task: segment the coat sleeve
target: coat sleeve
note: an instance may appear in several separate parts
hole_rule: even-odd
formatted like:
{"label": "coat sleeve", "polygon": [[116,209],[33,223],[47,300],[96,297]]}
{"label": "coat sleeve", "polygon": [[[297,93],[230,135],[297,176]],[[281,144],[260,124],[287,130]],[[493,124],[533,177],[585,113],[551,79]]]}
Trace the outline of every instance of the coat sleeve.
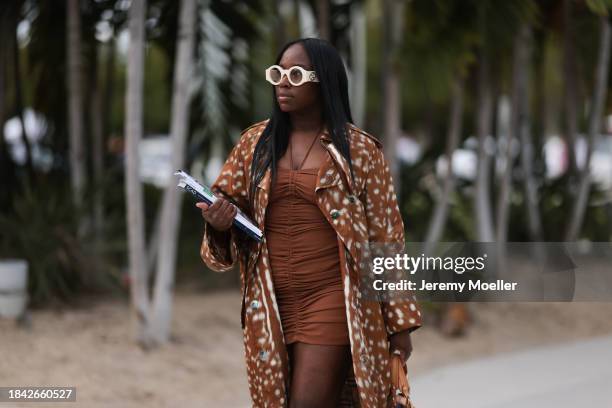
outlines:
{"label": "coat sleeve", "polygon": [[[368,228],[369,242],[375,244],[385,244],[385,246],[393,247],[392,256],[398,251],[403,251],[405,246],[404,237],[404,226],[398,205],[388,164],[384,158],[382,150],[376,146],[370,160],[363,191],[365,195],[364,199]],[[406,330],[412,331],[421,326],[421,312],[415,296],[411,292],[389,301],[380,302],[388,336]]]}
{"label": "coat sleeve", "polygon": [[[225,197],[244,211],[248,205],[248,195],[246,179],[245,155],[248,144],[247,135],[243,133],[240,140],[231,151],[211,189],[216,195]],[[209,224],[205,222],[204,234],[200,252],[201,258],[210,269],[219,272],[224,272],[232,268],[237,258],[236,231],[233,227],[225,233],[217,233]]]}

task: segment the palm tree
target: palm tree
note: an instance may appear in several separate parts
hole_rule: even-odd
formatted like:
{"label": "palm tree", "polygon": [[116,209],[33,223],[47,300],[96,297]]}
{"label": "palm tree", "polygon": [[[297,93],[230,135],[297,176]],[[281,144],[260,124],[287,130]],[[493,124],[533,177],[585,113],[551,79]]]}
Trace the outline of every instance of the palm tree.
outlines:
{"label": "palm tree", "polygon": [[[2,41],[0,44],[0,183],[5,187],[0,194],[0,208],[2,208],[10,202],[10,197],[11,185],[13,181],[14,171],[14,166],[4,136],[4,126],[6,118],[6,109],[5,100],[6,102],[7,89],[5,77],[6,73],[7,51],[6,42]],[[0,35],[3,39],[8,37],[7,29],[10,25],[9,20],[9,14],[5,6],[0,6]]]}
{"label": "palm tree", "polygon": [[[74,204],[78,207],[82,206],[86,180],[84,140],[83,91],[81,52],[81,41],[80,2],[76,0],[69,0],[67,7],[67,38],[68,60],[68,77],[69,123],[70,149],[69,153],[70,161],[72,191]],[[83,233],[82,222],[79,229],[81,234]]]}
{"label": "palm tree", "polygon": [[114,65],[114,54],[113,39],[111,38],[108,42],[96,48],[97,52],[95,59],[95,66],[102,62],[103,81],[102,82],[94,72],[92,80],[92,88],[90,117],[92,133],[91,154],[92,159],[93,181],[95,188],[93,200],[93,229],[97,243],[99,244],[103,241],[105,190],[103,185],[105,169],[105,161],[104,148],[106,137],[108,130],[108,119],[110,112],[110,105],[112,81]]}
{"label": "palm tree", "polygon": [[528,110],[529,106],[528,89],[528,73],[530,62],[530,50],[531,32],[528,23],[522,23],[516,35],[514,42],[514,53],[513,60],[511,102],[512,109],[509,130],[505,143],[504,162],[505,166],[502,172],[501,181],[497,203],[496,225],[497,224],[496,238],[501,250],[507,238],[508,221],[509,217],[510,198],[512,193],[512,177],[514,166],[514,160],[513,145],[522,132],[528,131]]}
{"label": "palm tree", "polygon": [[575,152],[576,139],[578,132],[578,111],[577,72],[577,68],[575,46],[575,37],[573,10],[572,0],[564,0],[563,4],[564,14],[563,47],[563,74],[565,90],[564,98],[565,106],[565,134],[568,146],[569,164],[569,172],[571,176],[575,176],[577,172],[577,168]]}
{"label": "palm tree", "polygon": [[382,40],[383,56],[381,64],[383,91],[383,117],[384,153],[389,166],[396,191],[399,192],[399,182],[396,152],[397,141],[401,132],[401,96],[400,75],[399,54],[402,36],[405,5],[404,1],[398,0],[383,0],[383,10],[382,17],[383,33]]}
{"label": "palm tree", "polygon": [[[409,6],[403,54],[404,62],[403,69],[408,72],[405,79],[415,91],[422,89],[424,97],[441,100],[449,103],[448,123],[445,143],[446,173],[439,187],[435,188],[435,203],[425,236],[425,253],[431,253],[438,241],[442,238],[447,221],[456,182],[452,167],[452,158],[461,140],[463,129],[465,87],[468,69],[473,64],[477,33],[474,29],[473,8],[470,4],[461,3],[437,3],[423,0],[409,2]],[[439,145],[432,142],[432,146]]]}
{"label": "palm tree", "polygon": [[[164,192],[161,211],[159,246],[157,261],[157,268],[151,319],[151,334],[156,343],[164,343],[168,341],[170,334],[170,328],[178,235],[178,230],[180,221],[181,195],[173,183],[169,183]],[[189,115],[190,89],[192,74],[197,1],[193,0],[182,0],[180,8],[178,42],[174,73],[171,124],[172,152],[172,160],[173,168],[180,169],[185,166],[185,154],[189,125]]]}
{"label": "palm tree", "polygon": [[32,181],[34,171],[32,157],[32,149],[30,141],[27,135],[27,131],[25,123],[24,110],[24,88],[22,78],[22,69],[19,46],[17,36],[17,27],[21,17],[21,9],[23,5],[23,1],[17,1],[8,5],[4,5],[5,11],[10,14],[9,21],[11,25],[7,28],[9,34],[5,40],[12,46],[13,67],[12,71],[13,75],[14,93],[15,107],[21,126],[21,136],[22,142],[25,148],[25,162],[28,175]]}
{"label": "palm tree", "polygon": [[351,24],[349,30],[351,49],[350,71],[349,69],[350,79],[351,105],[353,120],[357,126],[364,126],[365,116],[366,99],[367,43],[366,37],[367,33],[366,15],[363,4],[358,3],[351,6],[350,17]]}
{"label": "palm tree", "polygon": [[521,146],[520,160],[523,178],[523,186],[525,198],[525,208],[527,212],[528,228],[530,239],[537,242],[542,241],[543,236],[541,215],[539,209],[539,202],[537,184],[534,173],[534,169],[535,151],[531,128],[531,122],[529,112],[529,83],[528,70],[532,40],[532,35],[531,28],[524,24],[517,40],[519,42],[518,46],[522,49],[519,54],[519,58],[524,66],[519,72],[517,95],[517,108],[516,127]]}
{"label": "palm tree", "polygon": [[144,25],[146,6],[146,0],[133,0],[130,6],[128,21],[130,41],[127,63],[126,109],[125,127],[126,145],[125,164],[126,168],[125,185],[127,216],[129,270],[131,281],[131,297],[136,319],[135,326],[138,341],[145,347],[152,346],[149,331],[149,309],[148,272],[146,268],[145,243],[144,207],[142,189],[139,176],[139,162],[138,147],[143,134],[143,94],[145,29]]}
{"label": "palm tree", "polygon": [[478,145],[476,179],[474,198],[474,218],[476,225],[476,230],[477,240],[481,242],[492,242],[495,238],[492,211],[492,207],[490,199],[490,156],[487,150],[487,138],[491,135],[492,125],[492,117],[493,101],[490,66],[490,57],[487,51],[483,49],[479,58],[477,95],[477,110],[476,121]]}
{"label": "palm tree", "polygon": [[590,189],[590,166],[594,143],[597,139],[601,130],[601,122],[604,105],[606,98],[610,65],[611,29],[610,17],[606,14],[600,17],[600,39],[597,64],[595,72],[595,79],[590,112],[587,145],[586,161],[580,173],[580,177],[577,194],[573,205],[569,223],[566,230],[565,241],[574,241],[578,238],[586,210]]}
{"label": "palm tree", "polygon": [[[478,158],[474,202],[474,217],[476,228],[477,240],[483,242],[492,242],[497,237],[505,236],[508,221],[507,212],[508,200],[511,184],[512,162],[507,154],[506,172],[502,181],[501,199],[498,203],[498,224],[496,229],[493,220],[493,210],[490,195],[490,180],[491,176],[490,153],[486,142],[492,133],[493,107],[493,79],[498,80],[502,71],[500,62],[509,57],[503,51],[510,48],[516,37],[513,33],[519,32],[522,25],[530,22],[535,14],[535,2],[531,0],[518,0],[511,2],[495,2],[488,0],[476,0],[474,4],[478,14],[481,43],[477,76],[478,88],[476,121],[478,144]],[[517,44],[519,56],[523,61],[527,61],[524,35]],[[519,68],[515,75],[520,78],[523,74]],[[496,235],[495,230],[500,230]]]}
{"label": "palm tree", "polygon": [[330,2],[327,0],[317,0],[317,20],[318,24],[319,38],[324,39],[330,41]]}
{"label": "palm tree", "polygon": [[431,254],[435,244],[441,239],[447,219],[451,196],[455,188],[455,177],[453,171],[452,163],[453,155],[458,146],[461,137],[463,113],[465,80],[459,76],[453,85],[450,114],[446,145],[446,157],[447,161],[445,178],[443,184],[441,194],[434,208],[433,214],[430,220],[427,232],[425,238],[425,254]]}

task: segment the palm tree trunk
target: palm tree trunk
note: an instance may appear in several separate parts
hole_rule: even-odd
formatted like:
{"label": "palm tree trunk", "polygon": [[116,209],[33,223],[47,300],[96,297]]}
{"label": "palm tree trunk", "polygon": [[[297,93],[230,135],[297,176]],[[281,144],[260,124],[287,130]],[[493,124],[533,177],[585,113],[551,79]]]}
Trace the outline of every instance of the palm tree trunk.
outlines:
{"label": "palm tree trunk", "polygon": [[[7,49],[6,41],[0,41],[0,159],[0,163],[3,167],[0,175],[4,176],[5,165],[8,165],[9,156],[8,147],[5,140],[4,133],[4,126],[6,118],[5,104],[6,96],[6,84],[5,77],[6,73]],[[9,15],[5,8],[0,8],[0,38],[8,38],[7,29],[10,25]]]}
{"label": "palm tree trunk", "polygon": [[528,130],[527,113],[528,115],[528,76],[530,47],[530,27],[526,24],[522,24],[514,40],[513,72],[512,89],[512,105],[511,120],[506,142],[506,150],[504,156],[505,166],[502,175],[497,204],[497,219],[496,240],[499,245],[503,245],[507,239],[507,234],[509,215],[510,199],[512,192],[512,176],[514,165],[514,160],[512,147],[516,140],[522,129]]}
{"label": "palm tree trunk", "polygon": [[588,201],[590,189],[590,166],[593,149],[594,144],[601,130],[601,122],[604,104],[605,104],[610,64],[611,24],[606,15],[601,20],[600,45],[598,53],[598,59],[595,76],[595,80],[589,120],[589,130],[587,142],[587,153],[584,167],[581,171],[578,191],[575,200],[573,204],[572,213],[566,232],[565,241],[574,241],[577,239],[581,229]]}
{"label": "palm tree trunk", "polygon": [[108,136],[111,129],[112,107],[115,72],[115,41],[112,37],[107,44],[107,55],[105,71],[105,75],[103,99],[103,110],[104,114],[103,121],[103,135]]}
{"label": "palm tree trunk", "polygon": [[477,240],[481,242],[492,242],[495,236],[494,232],[492,212],[490,197],[490,161],[486,146],[487,140],[491,133],[492,119],[492,109],[493,103],[488,58],[485,51],[483,49],[480,59],[478,77],[478,89],[477,116],[476,120],[477,126],[478,147],[477,168],[476,181],[474,199],[474,217],[476,224],[476,228]]}
{"label": "palm tree trunk", "polygon": [[280,50],[287,41],[287,35],[286,30],[285,17],[282,12],[282,4],[284,0],[275,0],[275,4],[274,11],[276,13],[275,30],[276,34],[275,38],[276,44],[276,49]]}
{"label": "palm tree trunk", "polygon": [[365,118],[366,96],[367,47],[366,31],[367,32],[365,11],[363,4],[354,4],[351,9],[351,29],[350,27],[352,50],[351,85],[352,85],[351,106],[354,122],[358,127],[363,127]]}
{"label": "palm tree trunk", "polygon": [[565,26],[563,34],[563,73],[565,88],[564,100],[565,104],[565,122],[566,126],[565,130],[566,142],[568,146],[569,171],[570,179],[578,174],[576,157],[575,153],[576,139],[578,132],[577,96],[578,98],[576,80],[577,76],[576,67],[576,56],[574,42],[574,37],[572,9],[572,0],[564,0],[564,16]]}
{"label": "palm tree trunk", "polygon": [[534,157],[538,160],[543,160],[538,152],[545,139],[546,96],[546,89],[545,85],[546,71],[544,52],[546,46],[547,34],[541,30],[534,31],[534,45],[533,58],[534,62],[533,99],[533,132],[530,136],[531,142],[539,147],[533,151]]}
{"label": "palm tree trunk", "polygon": [[384,0],[383,5],[383,52],[383,60],[381,66],[383,89],[383,106],[384,148],[385,158],[389,166],[396,192],[400,194],[396,148],[401,129],[401,102],[400,69],[397,57],[401,43],[401,38],[403,27],[404,1]]}
{"label": "palm tree trunk", "polygon": [[[6,118],[6,82],[5,78],[6,72],[6,63],[8,55],[6,42],[0,40],[0,184],[4,187],[0,193],[0,208],[5,208],[4,206],[11,202],[11,198],[12,186],[14,178],[14,164],[4,137],[4,126]],[[0,38],[8,38],[8,27],[11,27],[8,12],[4,8],[0,10]]]}
{"label": "palm tree trunk", "polygon": [[[98,245],[102,243],[102,237],[104,221],[104,192],[103,185],[104,163],[104,118],[105,116],[103,98],[100,81],[97,78],[97,74],[92,81],[92,102],[91,117],[92,139],[91,152],[93,168],[94,197],[93,204],[93,228],[96,241]],[[94,62],[98,65],[98,60]]]}
{"label": "palm tree trunk", "polygon": [[539,242],[543,240],[542,223],[538,203],[538,196],[537,185],[534,174],[533,165],[536,159],[533,139],[531,129],[531,122],[529,112],[529,79],[528,75],[532,51],[532,32],[530,27],[524,25],[520,34],[522,47],[521,58],[521,65],[524,67],[520,82],[518,111],[519,121],[517,130],[521,145],[521,155],[520,157],[523,176],[523,185],[525,197],[525,204],[527,212],[529,237],[533,241]]}
{"label": "palm tree trunk", "polygon": [[105,151],[106,139],[110,126],[112,92],[114,72],[114,53],[113,40],[111,39],[107,44],[103,45],[100,51],[102,52],[104,65],[104,76],[103,81],[96,81],[93,91],[92,98],[92,138],[93,136],[92,147],[93,175],[95,187],[93,209],[93,226],[96,239],[99,245],[103,241],[105,218],[104,210],[105,204],[105,184],[104,179],[105,157]]}
{"label": "palm tree trunk", "polygon": [[[6,86],[5,77],[6,73],[7,49],[6,42],[2,41],[0,44],[0,149],[0,153],[5,152],[6,146],[4,136],[5,108]],[[9,15],[5,7],[0,8],[0,34],[1,38],[7,38],[8,36],[7,29],[10,25]]]}
{"label": "palm tree trunk", "polygon": [[[534,160],[533,145],[531,138],[529,115],[529,80],[528,76],[531,56],[531,28],[526,23],[520,27],[515,39],[514,52],[512,101],[512,112],[510,130],[508,137],[506,155],[506,165],[502,179],[502,184],[498,200],[497,227],[497,269],[500,274],[505,272],[505,266],[507,233],[509,218],[510,197],[512,190],[512,172],[513,168],[512,145],[518,136],[521,143],[521,161],[525,194],[525,203],[527,211],[530,237],[534,241],[542,241],[541,224],[537,199],[537,189],[533,175],[532,160]],[[542,255],[539,246],[535,246],[533,250],[535,259],[542,260]]]}
{"label": "palm tree trunk", "polygon": [[[81,70],[82,69],[81,58],[80,5],[78,0],[69,0],[67,6],[68,75],[67,81],[68,87],[69,111],[69,138],[70,142],[69,155],[73,201],[77,207],[82,207],[86,179],[83,122],[83,94]],[[83,233],[83,225],[81,221],[78,232]]]}
{"label": "palm tree trunk", "polygon": [[[5,47],[3,42],[0,42],[0,163],[3,167],[7,162],[9,158],[8,148],[5,139],[4,135],[5,113],[5,97],[6,93],[5,84],[5,64],[4,53]],[[5,27],[4,26],[4,20],[0,14],[0,27]],[[0,174],[0,175],[4,176],[4,170]],[[0,34],[4,31],[0,28]]]}
{"label": "palm tree trunk", "polygon": [[330,2],[327,0],[317,0],[317,18],[318,24],[319,38],[330,41]]}
{"label": "palm tree trunk", "polygon": [[13,50],[13,71],[15,107],[19,118],[22,130],[21,136],[25,149],[26,167],[29,178],[33,180],[34,171],[32,159],[32,150],[25,123],[24,111],[23,92],[21,73],[21,68],[19,48],[17,37],[17,26],[20,17],[19,12],[19,7],[15,7],[14,14],[13,28],[11,35]]}
{"label": "palm tree trunk", "polygon": [[143,346],[147,347],[152,345],[149,329],[149,311],[148,272],[146,268],[145,243],[144,207],[142,189],[139,174],[139,156],[138,147],[143,134],[143,91],[145,35],[144,24],[146,5],[146,0],[132,0],[129,12],[129,25],[130,43],[127,61],[126,114],[125,124],[126,144],[126,182],[125,187],[127,215],[129,262],[129,269],[131,281],[131,297],[136,319],[135,324],[137,339]]}
{"label": "palm tree trunk", "polygon": [[[176,257],[182,195],[172,181],[171,182],[166,186],[163,197],[156,280],[154,291],[152,322],[152,335],[156,342],[162,344],[169,341],[172,309],[173,289],[175,277]],[[196,0],[182,0],[180,9],[178,43],[174,76],[172,107],[171,134],[173,144],[172,157],[173,168],[178,169],[183,168],[185,163],[185,150],[188,134],[190,97],[189,92],[195,37],[196,9],[197,5]]]}
{"label": "palm tree trunk", "polygon": [[449,124],[446,150],[447,166],[442,193],[436,204],[426,235],[425,254],[430,254],[433,249],[435,244],[440,240],[447,218],[450,202],[455,186],[455,179],[452,166],[453,155],[458,146],[462,129],[463,107],[464,85],[465,80],[462,78],[457,78],[453,86]]}

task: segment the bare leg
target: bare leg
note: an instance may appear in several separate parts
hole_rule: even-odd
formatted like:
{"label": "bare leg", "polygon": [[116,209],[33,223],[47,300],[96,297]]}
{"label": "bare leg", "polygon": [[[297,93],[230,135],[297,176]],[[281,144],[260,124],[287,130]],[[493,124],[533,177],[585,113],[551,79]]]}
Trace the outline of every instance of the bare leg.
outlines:
{"label": "bare leg", "polygon": [[336,408],[339,397],[351,363],[351,355],[349,346],[325,345],[314,345],[296,342],[292,344],[289,349],[292,370],[289,403],[289,408]]}

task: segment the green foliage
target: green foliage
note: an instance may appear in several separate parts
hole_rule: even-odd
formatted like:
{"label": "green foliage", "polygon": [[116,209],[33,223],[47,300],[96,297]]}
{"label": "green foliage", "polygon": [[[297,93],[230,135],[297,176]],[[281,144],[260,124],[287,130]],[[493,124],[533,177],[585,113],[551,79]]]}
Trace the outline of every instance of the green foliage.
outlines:
{"label": "green foliage", "polygon": [[406,26],[405,33],[406,40],[403,44],[403,55],[408,72],[431,83],[432,87],[437,83],[442,87],[447,87],[457,72],[461,75],[465,75],[467,67],[475,60],[474,49],[480,40],[479,33],[475,30],[476,23],[473,8],[462,2],[434,1],[418,0],[410,3],[407,10],[405,22]]}
{"label": "green foliage", "polygon": [[34,189],[26,187],[23,192],[15,197],[12,207],[8,213],[0,215],[0,229],[3,233],[0,239],[0,256],[5,257],[26,259],[29,265],[29,275],[28,290],[33,305],[46,304],[53,301],[69,301],[82,290],[106,289],[113,287],[113,281],[117,280],[118,275],[93,252],[91,237],[78,238],[76,222],[83,214],[72,205],[69,192],[65,189],[41,186]]}
{"label": "green foliage", "polygon": [[[65,43],[66,33],[66,11],[64,2],[53,4],[49,2],[38,2],[36,16],[32,21],[29,41],[27,45],[28,73],[23,80],[32,91],[30,95],[26,95],[25,99],[31,102],[32,108],[43,114],[53,123],[54,139],[55,146],[67,146],[67,141],[61,139],[67,135],[67,104],[61,102],[67,100],[66,74],[67,68],[67,55]],[[63,41],[50,41],[51,38],[60,39]]]}
{"label": "green foliage", "polygon": [[538,12],[537,3],[533,0],[496,1],[494,0],[473,0],[470,2],[478,17],[478,25],[481,35],[481,45],[485,47],[490,54],[496,55],[498,50],[504,50],[511,49],[519,26],[523,23],[531,24],[535,22]]}
{"label": "green foliage", "polygon": [[415,0],[408,4],[405,20],[405,39],[403,46],[401,62],[412,98],[415,102],[430,98],[434,103],[448,99],[450,85],[456,77],[466,76],[469,68],[476,60],[478,51],[483,47],[491,54],[498,55],[510,52],[518,25],[522,22],[533,22],[537,14],[536,6],[534,0],[524,0],[505,2],[496,2],[488,0],[460,1],[434,0]]}
{"label": "green foliage", "polygon": [[[598,12],[594,11],[588,7],[577,7],[573,15],[574,33],[580,33],[574,37],[575,44],[576,66],[578,71],[577,80],[580,97],[584,98],[585,102],[590,99],[593,92],[595,78],[595,67],[597,63],[601,29],[599,22]],[[580,127],[582,129],[588,129],[588,113],[591,109],[587,108],[582,113]]]}
{"label": "green foliage", "polygon": [[169,63],[167,58],[157,46],[153,45],[147,49],[145,60],[144,107],[144,117],[145,131],[152,132],[167,133],[169,130],[171,96],[169,87],[163,85],[168,77]]}
{"label": "green foliage", "polygon": [[[383,92],[380,80],[381,76],[381,63],[383,55],[381,44],[383,34],[383,30],[379,22],[380,16],[375,15],[366,20],[367,27],[366,46],[367,53],[366,62],[366,75],[368,80],[366,82],[366,120],[368,130],[378,135],[382,130],[382,124],[380,120],[382,116],[382,104]],[[381,12],[378,8],[372,6],[369,15]]]}
{"label": "green foliage", "polygon": [[197,25],[198,47],[195,75],[195,82],[198,88],[196,99],[199,119],[195,127],[196,138],[195,143],[201,145],[202,149],[210,153],[213,139],[222,140],[227,150],[232,147],[240,130],[252,123],[251,93],[252,89],[250,83],[252,74],[249,60],[252,56],[251,49],[260,36],[257,25],[258,18],[261,18],[262,5],[260,1],[244,2],[213,0],[209,2],[204,2],[200,8]]}
{"label": "green foliage", "polygon": [[[567,177],[562,177],[546,183],[541,187],[539,193],[541,198],[540,205],[543,224],[546,228],[546,240],[553,241],[560,241],[565,235],[565,227],[567,226],[568,214],[571,214],[574,198],[567,187],[568,181]],[[595,186],[590,191],[588,200],[589,204],[586,209],[582,230],[579,237],[586,238],[595,241],[607,241],[611,240],[612,222],[609,214],[612,208],[606,195],[610,193],[603,191]],[[515,234],[521,225],[514,224]]]}
{"label": "green foliage", "polygon": [[612,0],[586,0],[586,4],[591,11],[598,15],[605,16],[609,16],[610,12],[612,9]]}

